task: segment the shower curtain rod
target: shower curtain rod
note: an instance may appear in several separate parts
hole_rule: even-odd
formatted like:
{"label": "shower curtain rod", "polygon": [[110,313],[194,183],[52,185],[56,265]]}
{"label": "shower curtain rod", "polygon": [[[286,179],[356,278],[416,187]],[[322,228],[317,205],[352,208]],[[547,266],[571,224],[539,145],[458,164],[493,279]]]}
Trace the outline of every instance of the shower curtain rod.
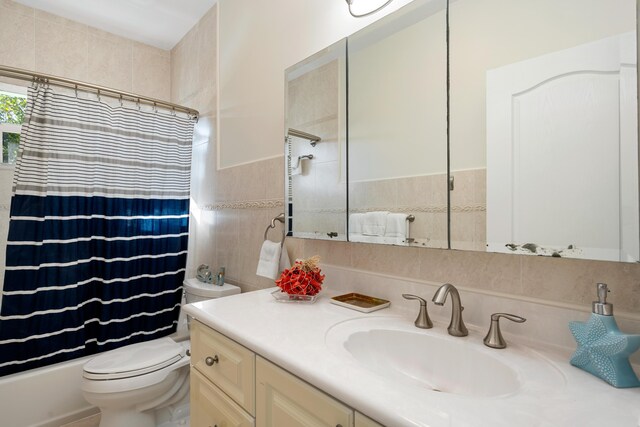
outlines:
{"label": "shower curtain rod", "polygon": [[51,75],[33,72],[17,68],[4,66],[0,66],[0,77],[7,77],[21,80],[54,84],[60,86],[97,92],[99,95],[103,94],[111,97],[165,108],[178,112],[182,112],[193,116],[197,119],[199,116],[199,111],[187,107],[165,101],[115,89]]}
{"label": "shower curtain rod", "polygon": [[311,145],[315,147],[316,143],[321,141],[321,137],[291,128],[289,128],[288,131],[287,136],[299,137],[300,138],[306,139],[310,141]]}

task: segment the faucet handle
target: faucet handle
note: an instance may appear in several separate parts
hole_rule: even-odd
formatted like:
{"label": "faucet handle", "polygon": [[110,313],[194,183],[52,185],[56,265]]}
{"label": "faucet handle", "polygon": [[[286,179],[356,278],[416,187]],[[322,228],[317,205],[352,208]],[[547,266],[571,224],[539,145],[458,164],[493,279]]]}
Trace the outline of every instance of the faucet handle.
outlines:
{"label": "faucet handle", "polygon": [[526,319],[522,317],[515,315],[507,313],[495,313],[491,315],[491,324],[488,332],[483,341],[485,345],[492,348],[501,349],[505,348],[507,345],[501,333],[499,322],[499,319],[502,317],[517,323],[522,323],[526,321]]}
{"label": "faucet handle", "polygon": [[428,315],[427,308],[427,301],[421,297],[411,294],[401,294],[405,299],[412,300],[418,300],[420,303],[420,310],[418,315],[414,323],[416,327],[424,329],[428,329],[433,327],[432,321],[430,319]]}

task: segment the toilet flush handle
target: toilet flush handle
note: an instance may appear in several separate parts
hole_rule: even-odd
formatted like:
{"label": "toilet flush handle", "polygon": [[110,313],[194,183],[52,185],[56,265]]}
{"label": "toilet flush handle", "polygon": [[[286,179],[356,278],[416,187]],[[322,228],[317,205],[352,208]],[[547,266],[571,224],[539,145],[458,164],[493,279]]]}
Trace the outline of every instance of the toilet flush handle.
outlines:
{"label": "toilet flush handle", "polygon": [[205,362],[207,366],[211,366],[214,364],[219,362],[218,356],[216,355],[213,357],[206,357]]}

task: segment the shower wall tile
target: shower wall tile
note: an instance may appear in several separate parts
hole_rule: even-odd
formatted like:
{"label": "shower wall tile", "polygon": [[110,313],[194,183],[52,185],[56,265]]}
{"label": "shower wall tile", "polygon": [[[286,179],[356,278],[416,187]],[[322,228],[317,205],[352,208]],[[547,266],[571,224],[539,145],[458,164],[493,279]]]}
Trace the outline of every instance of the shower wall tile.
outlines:
{"label": "shower wall tile", "polygon": [[64,27],[68,29],[78,31],[86,34],[89,27],[85,24],[80,23],[57,15],[52,14],[48,12],[37,9],[34,10],[36,19],[56,24]]}
{"label": "shower wall tile", "polygon": [[35,67],[35,34],[34,30],[35,24],[33,9],[26,8],[13,2],[3,1],[0,6],[0,41],[0,64],[13,67],[33,70]]}
{"label": "shower wall tile", "polygon": [[172,84],[171,95],[173,102],[183,104],[196,109],[202,114],[209,115],[215,115],[217,103],[216,96],[217,80],[216,76],[217,64],[217,7],[214,5],[171,51],[171,80]]}
{"label": "shower wall tile", "polygon": [[11,0],[0,0],[0,7],[4,8],[3,13],[11,14],[13,15],[18,14],[30,16],[34,17],[34,9]]}
{"label": "shower wall tile", "polygon": [[150,97],[162,100],[169,100],[171,96],[171,60],[169,52],[164,50],[160,49],[140,43],[134,42],[132,46],[132,92],[143,94]]}
{"label": "shower wall tile", "polygon": [[188,32],[185,36],[171,51],[172,63],[171,82],[172,80],[172,91],[171,96],[174,102],[181,103],[192,97],[197,91],[198,85],[197,74],[198,76],[197,65],[198,57],[195,28]]}
{"label": "shower wall tile", "polygon": [[215,43],[217,36],[217,7],[212,7],[201,19],[197,25],[196,30],[196,48],[198,52],[198,83],[199,81],[198,90],[208,87],[216,87],[217,55],[217,43]]}
{"label": "shower wall tile", "polygon": [[[216,105],[217,33],[217,5],[214,5],[186,35],[171,49],[169,65],[170,87],[168,86],[171,102],[194,108],[200,112],[200,118],[196,127],[194,137],[193,162],[191,193],[199,213],[215,211],[215,222],[205,225],[208,229],[197,229],[192,237],[198,241],[198,252],[189,254],[195,260],[191,265],[207,264],[214,269],[225,265],[228,279],[238,281],[238,272],[243,270],[242,263],[246,261],[242,254],[243,246],[239,243],[238,211],[230,209],[219,209],[214,206],[216,202],[238,200],[231,197],[243,185],[248,186],[247,182],[240,179],[241,172],[232,169],[217,171],[216,123],[217,117]],[[195,276],[195,268],[187,271],[188,276]]]}
{"label": "shower wall tile", "polygon": [[89,31],[89,51],[91,52],[88,63],[88,77],[91,82],[96,84],[131,92],[132,90],[132,41],[113,35],[103,36],[103,34],[109,34],[102,31],[97,32]]}
{"label": "shower wall tile", "polygon": [[9,0],[1,0],[0,5],[0,36],[3,41],[0,45],[0,64],[88,82],[133,92],[163,100],[169,100],[171,92],[170,52],[127,39],[50,13],[24,6]]}
{"label": "shower wall tile", "polygon": [[217,219],[216,211],[201,211],[197,217],[195,224],[194,230],[197,237],[194,251],[194,267],[204,264],[208,265],[213,269],[217,268],[214,263],[216,247],[214,235],[215,235],[215,223]]}
{"label": "shower wall tile", "polygon": [[[35,70],[41,72],[83,81],[89,80],[87,54],[89,47],[87,31],[87,27],[80,25],[69,25],[71,21],[64,19],[41,19],[42,14],[37,14],[35,32]],[[57,16],[48,14],[45,16],[54,18]]]}
{"label": "shower wall tile", "polygon": [[217,157],[215,142],[215,117],[207,116],[201,117],[195,127],[194,136],[192,160],[191,185],[191,196],[193,200],[201,209],[211,205],[215,202],[215,189],[217,185],[216,178],[216,155]]}

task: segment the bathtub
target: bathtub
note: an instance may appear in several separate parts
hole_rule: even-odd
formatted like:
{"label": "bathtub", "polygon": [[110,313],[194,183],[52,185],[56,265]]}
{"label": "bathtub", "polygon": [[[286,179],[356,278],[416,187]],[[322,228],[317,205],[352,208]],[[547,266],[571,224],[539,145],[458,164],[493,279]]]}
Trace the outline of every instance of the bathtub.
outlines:
{"label": "bathtub", "polygon": [[[35,369],[26,372],[0,377],[0,426],[23,427],[59,427],[82,419],[98,413],[98,408],[93,406],[84,400],[81,390],[82,366],[96,354],[53,365]],[[186,317],[181,310],[180,326],[176,332],[169,336],[176,341],[181,341],[189,339]],[[160,414],[161,419],[170,419],[174,414]]]}
{"label": "bathtub", "polygon": [[0,414],[2,414],[2,425],[16,427],[57,427],[98,413],[98,409],[94,407],[84,400],[80,388],[80,384],[82,376],[82,365],[92,357],[85,357],[78,359],[7,376],[0,378]]}

